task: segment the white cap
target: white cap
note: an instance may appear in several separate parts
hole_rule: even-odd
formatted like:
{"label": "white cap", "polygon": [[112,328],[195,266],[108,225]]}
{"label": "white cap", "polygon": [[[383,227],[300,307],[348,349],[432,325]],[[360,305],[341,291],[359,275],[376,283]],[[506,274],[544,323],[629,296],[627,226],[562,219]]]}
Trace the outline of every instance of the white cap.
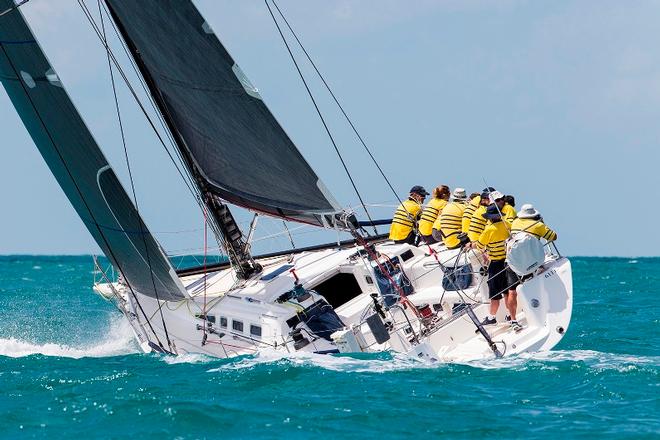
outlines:
{"label": "white cap", "polygon": [[518,213],[518,217],[521,218],[525,219],[534,218],[538,216],[540,216],[540,212],[536,210],[532,204],[524,204]]}
{"label": "white cap", "polygon": [[466,200],[467,198],[466,190],[463,188],[455,188],[452,194],[452,199],[455,200]]}
{"label": "white cap", "polygon": [[501,192],[497,191],[492,191],[489,196],[490,198],[490,202],[493,203],[497,200],[503,198],[504,196]]}

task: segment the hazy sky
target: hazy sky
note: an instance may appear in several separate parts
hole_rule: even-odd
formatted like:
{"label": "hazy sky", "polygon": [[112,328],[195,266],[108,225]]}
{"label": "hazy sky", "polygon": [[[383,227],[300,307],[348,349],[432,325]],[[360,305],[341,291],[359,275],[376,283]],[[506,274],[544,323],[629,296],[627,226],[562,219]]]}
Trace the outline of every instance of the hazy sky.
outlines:
{"label": "hazy sky", "polygon": [[[660,132],[660,48],[657,29],[660,1],[559,1],[485,0],[278,1],[361,131],[402,197],[414,183],[430,188],[443,183],[476,191],[488,184],[516,196],[518,204],[533,202],[558,232],[560,249],[568,255],[658,255],[656,233],[660,209],[652,197],[660,182],[658,171]],[[312,166],[343,205],[355,205],[357,200],[296,74],[262,0],[196,0],[198,7]],[[23,253],[69,254],[99,251],[55,181],[2,89],[0,96],[0,184],[3,210],[0,219],[0,254]],[[21,8],[77,107],[125,185],[127,173],[119,138],[105,54],[75,0],[32,0]],[[166,249],[176,253],[201,247],[203,217],[122,85],[120,97],[142,214]],[[392,204],[395,199],[323,94],[319,99],[365,199],[374,204]],[[324,238],[303,228],[299,243],[307,244]],[[278,230],[278,222],[262,222],[259,237]]]}

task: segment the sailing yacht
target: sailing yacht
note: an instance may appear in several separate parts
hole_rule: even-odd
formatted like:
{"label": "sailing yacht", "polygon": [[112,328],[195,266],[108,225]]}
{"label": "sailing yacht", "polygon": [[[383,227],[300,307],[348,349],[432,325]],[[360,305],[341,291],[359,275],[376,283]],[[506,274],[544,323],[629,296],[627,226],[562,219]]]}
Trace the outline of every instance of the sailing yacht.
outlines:
{"label": "sailing yacht", "polygon": [[[572,306],[572,279],[570,262],[549,243],[541,264],[519,288],[518,318],[524,329],[515,332],[505,321],[503,309],[497,318],[503,324],[485,327],[480,323],[488,311],[487,276],[480,253],[468,247],[450,250],[439,244],[419,247],[394,243],[379,235],[369,235],[352,212],[342,209],[268,109],[258,92],[190,0],[104,0],[105,7],[125,44],[180,155],[204,216],[228,257],[228,262],[177,271],[153,235],[88,129],[14,1],[0,0],[0,79],[30,135],[69,200],[111,264],[115,278],[97,264],[100,279],[92,288],[114,304],[128,321],[140,346],[145,352],[202,353],[223,358],[272,350],[286,353],[399,352],[425,360],[458,362],[550,349],[560,341],[569,326]],[[251,255],[249,241],[235,220],[229,205],[283,220],[350,232],[353,240],[257,256]],[[109,57],[116,63],[104,38],[99,35]]]}

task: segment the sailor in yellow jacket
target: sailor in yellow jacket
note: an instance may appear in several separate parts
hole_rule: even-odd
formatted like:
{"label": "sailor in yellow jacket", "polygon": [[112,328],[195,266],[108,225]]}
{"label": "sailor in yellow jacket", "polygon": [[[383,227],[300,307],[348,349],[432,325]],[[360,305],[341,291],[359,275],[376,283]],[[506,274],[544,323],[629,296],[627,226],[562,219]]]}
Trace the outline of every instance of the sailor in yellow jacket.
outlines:
{"label": "sailor in yellow jacket", "polygon": [[[488,206],[489,202],[489,194],[496,190],[492,187],[485,187],[480,195],[472,195],[469,202],[466,207],[462,219],[462,232],[466,233],[470,236],[469,232],[472,219],[475,218],[474,213],[483,203],[483,206]],[[485,209],[479,213],[479,219],[481,219]],[[472,239],[471,237],[471,241],[476,241],[478,238],[478,234]],[[484,229],[480,228],[479,233]]]}
{"label": "sailor in yellow jacket", "polygon": [[432,198],[424,208],[421,214],[419,222],[419,233],[421,238],[420,243],[425,244],[432,244],[438,242],[432,234],[433,225],[446,205],[450,197],[450,188],[446,185],[441,185],[432,190]]}
{"label": "sailor in yellow jacket", "polygon": [[[522,232],[528,233],[539,239],[544,239],[548,241],[553,241],[557,239],[557,233],[545,225],[539,212],[530,204],[524,204],[521,208],[521,210],[516,219],[512,221],[511,230],[511,235]],[[510,314],[511,326],[517,331],[522,328],[517,322],[516,318],[517,302],[517,292],[516,287],[529,276],[521,278],[507,265],[506,272],[509,292],[505,300],[507,308]]]}
{"label": "sailor in yellow jacket", "polygon": [[416,185],[410,189],[409,198],[400,204],[394,214],[388,238],[396,243],[407,243],[415,245],[417,237],[417,222],[421,213],[423,203],[425,198],[429,194],[422,186]]}
{"label": "sailor in yellow jacket", "polygon": [[514,196],[510,195],[504,195],[504,205],[502,209],[502,213],[504,217],[509,224],[512,224],[517,217],[517,212],[515,209],[515,200]]}
{"label": "sailor in yellow jacket", "polygon": [[465,189],[461,188],[457,188],[453,191],[451,202],[446,205],[439,216],[433,224],[432,235],[438,241],[442,241],[448,249],[457,249],[460,245],[460,241],[457,236],[462,233],[462,221],[463,213],[467,205],[467,197]]}
{"label": "sailor in yellow jacket", "polygon": [[544,224],[543,219],[539,211],[536,210],[532,204],[524,204],[521,208],[518,218],[513,221],[512,226],[512,233],[523,232],[529,233],[540,239],[544,239],[548,241],[553,241],[557,239],[557,233]]}
{"label": "sailor in yellow jacket", "polygon": [[502,219],[500,210],[496,204],[490,204],[483,216],[486,220],[490,221],[475,243],[477,248],[486,252],[489,260],[488,271],[488,283],[490,303],[490,314],[483,320],[482,325],[488,325],[495,324],[496,320],[495,316],[499,307],[500,301],[504,295],[508,295],[507,277],[505,269],[506,249],[506,241],[509,237],[509,227]]}

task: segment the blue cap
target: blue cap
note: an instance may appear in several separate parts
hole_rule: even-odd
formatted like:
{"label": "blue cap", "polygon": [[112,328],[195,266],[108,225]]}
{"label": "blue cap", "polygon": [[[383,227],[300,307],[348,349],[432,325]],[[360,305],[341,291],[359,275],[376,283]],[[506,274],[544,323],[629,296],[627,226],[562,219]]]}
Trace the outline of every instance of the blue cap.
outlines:
{"label": "blue cap", "polygon": [[409,192],[411,193],[415,193],[421,195],[425,197],[426,196],[430,194],[425,190],[425,188],[419,185],[416,185],[412,187]]}

